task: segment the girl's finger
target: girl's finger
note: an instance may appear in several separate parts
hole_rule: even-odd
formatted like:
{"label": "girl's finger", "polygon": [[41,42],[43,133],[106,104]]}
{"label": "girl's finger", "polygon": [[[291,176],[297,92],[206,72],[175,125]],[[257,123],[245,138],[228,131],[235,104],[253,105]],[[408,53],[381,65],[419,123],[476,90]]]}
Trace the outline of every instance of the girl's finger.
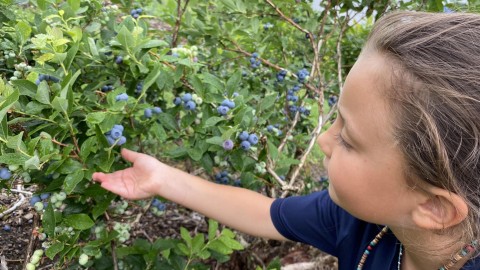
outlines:
{"label": "girl's finger", "polygon": [[137,158],[140,157],[140,154],[137,152],[124,148],[121,151],[122,157],[126,160],[130,162],[134,163]]}

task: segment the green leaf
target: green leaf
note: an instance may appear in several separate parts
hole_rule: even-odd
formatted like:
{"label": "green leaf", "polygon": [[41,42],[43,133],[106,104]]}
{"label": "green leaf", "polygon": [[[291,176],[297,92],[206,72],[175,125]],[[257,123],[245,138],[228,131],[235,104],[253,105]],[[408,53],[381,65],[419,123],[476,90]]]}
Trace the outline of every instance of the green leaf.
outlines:
{"label": "green leaf", "polygon": [[208,237],[209,241],[212,241],[216,236],[216,235],[218,228],[218,222],[212,219],[209,219],[208,222],[209,226],[208,227]]}
{"label": "green leaf", "polygon": [[68,175],[67,175],[64,182],[64,189],[67,194],[71,194],[79,182],[80,183],[84,178],[84,171],[80,170],[78,170]]}
{"label": "green leaf", "polygon": [[210,138],[206,140],[207,143],[216,145],[223,146],[224,139],[221,138],[223,137],[217,136]]}
{"label": "green leaf", "polygon": [[231,97],[236,90],[237,90],[241,80],[242,76],[242,74],[241,70],[237,70],[228,80],[226,85],[226,89],[229,97],[230,96]]}
{"label": "green leaf", "polygon": [[57,254],[63,250],[64,248],[64,243],[62,242],[58,242],[53,244],[45,251],[46,256],[52,260],[55,256]]}
{"label": "green leaf", "polygon": [[38,156],[36,155],[25,161],[24,165],[24,169],[40,170],[40,160]]}
{"label": "green leaf", "polygon": [[[0,100],[0,122],[2,123],[0,128],[0,136],[4,138],[8,137],[8,128],[6,124],[7,120],[5,116],[7,112],[14,104],[18,100],[19,96],[19,90],[15,90],[3,100]],[[3,86],[3,82],[1,79],[0,86]]]}
{"label": "green leaf", "polygon": [[228,248],[221,240],[217,239],[210,241],[207,245],[208,249],[210,249],[217,252],[221,254],[230,254],[232,253],[232,249]]}
{"label": "green leaf", "polygon": [[192,243],[192,253],[196,253],[200,251],[204,246],[205,239],[204,234],[200,233],[199,233],[193,238]]}
{"label": "green leaf", "polygon": [[191,247],[192,245],[192,238],[189,233],[188,230],[183,227],[181,227],[180,230],[181,235],[182,239],[186,242],[187,246]]}
{"label": "green leaf", "polygon": [[28,158],[24,155],[19,153],[8,153],[0,155],[0,163],[2,163],[10,165],[23,165]]}
{"label": "green leaf", "polygon": [[211,127],[216,126],[219,122],[227,120],[223,117],[220,117],[214,116],[207,119],[204,125],[204,128],[208,128]]}
{"label": "green leaf", "polygon": [[12,136],[8,137],[6,145],[9,148],[14,150],[23,152],[27,152],[27,150],[26,146],[23,141],[23,133],[24,133],[23,131],[21,132],[15,136]]}
{"label": "green leaf", "polygon": [[69,108],[68,104],[68,100],[64,98],[58,96],[54,98],[52,102],[52,106],[57,112],[67,114],[68,108]]}
{"label": "green leaf", "polygon": [[93,152],[96,152],[97,142],[97,138],[95,137],[90,137],[82,143],[80,150],[80,157],[84,160],[86,160],[89,155]]}
{"label": "green leaf", "polygon": [[28,96],[32,98],[35,98],[35,96],[37,89],[37,85],[32,82],[28,80],[15,80],[13,81],[9,81],[16,87],[17,87],[20,92],[20,95],[23,95]]}
{"label": "green leaf", "polygon": [[217,93],[223,93],[224,89],[224,84],[220,79],[213,75],[208,73],[206,73],[202,75],[203,79],[204,82],[211,85],[214,88],[210,90],[215,90],[217,91],[212,91],[210,92]]}
{"label": "green leaf", "polygon": [[279,154],[278,149],[270,140],[267,140],[267,145],[269,153],[270,156],[272,160],[277,160]]}
{"label": "green leaf", "polygon": [[264,111],[268,109],[272,106],[273,106],[277,98],[278,93],[274,93],[269,95],[268,95],[263,98],[261,103],[259,105],[257,111],[258,112]]}
{"label": "green leaf", "polygon": [[75,58],[79,49],[79,42],[75,42],[68,51],[65,59],[64,62],[65,69],[69,70],[71,65]]}
{"label": "green leaf", "polygon": [[48,204],[46,208],[43,216],[42,223],[44,231],[48,236],[52,237],[54,236],[54,232],[56,225],[56,220],[54,210],[52,204]]}
{"label": "green leaf", "polygon": [[15,26],[16,33],[19,40],[21,44],[25,44],[29,37],[30,39],[31,31],[32,31],[30,25],[23,21],[19,21]]}
{"label": "green leaf", "polygon": [[80,2],[82,1],[74,0],[67,0],[68,4],[74,13],[75,12],[80,8]]}
{"label": "green leaf", "polygon": [[67,225],[72,227],[77,230],[85,230],[89,229],[94,226],[94,223],[88,215],[84,214],[74,214],[72,215],[66,216],[64,220]]}
{"label": "green leaf", "polygon": [[156,81],[159,76],[161,72],[161,68],[160,70],[161,65],[159,63],[155,63],[153,70],[148,74],[144,81],[143,87],[143,91],[145,91]]}
{"label": "green leaf", "polygon": [[99,55],[95,42],[93,38],[89,37],[88,40],[88,42],[91,54],[92,54],[92,56],[96,57],[100,56]]}
{"label": "green leaf", "polygon": [[49,105],[50,103],[50,92],[48,84],[46,81],[42,81],[39,85],[36,94],[35,99],[39,102],[43,104]]}
{"label": "green leaf", "polygon": [[244,248],[239,242],[234,239],[227,236],[221,235],[219,239],[224,244],[229,248],[235,250],[243,250]]}
{"label": "green leaf", "polygon": [[133,48],[135,45],[135,40],[132,35],[130,31],[124,26],[118,32],[116,39],[127,51],[133,49]]}
{"label": "green leaf", "polygon": [[106,116],[106,112],[92,112],[87,115],[86,119],[89,124],[99,124],[104,120]]}
{"label": "green leaf", "polygon": [[177,129],[177,125],[174,117],[170,114],[166,113],[163,113],[159,115],[158,118],[161,124],[168,129],[172,130],[176,130]]}

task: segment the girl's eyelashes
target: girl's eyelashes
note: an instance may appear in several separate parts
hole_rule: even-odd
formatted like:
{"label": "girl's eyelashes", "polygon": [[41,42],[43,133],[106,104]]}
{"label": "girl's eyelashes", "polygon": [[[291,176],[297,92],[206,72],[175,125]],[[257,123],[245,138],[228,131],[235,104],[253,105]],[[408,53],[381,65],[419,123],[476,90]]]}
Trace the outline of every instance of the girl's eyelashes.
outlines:
{"label": "girl's eyelashes", "polygon": [[353,149],[352,148],[352,146],[345,141],[341,135],[341,133],[339,133],[335,135],[335,137],[339,144],[347,150]]}

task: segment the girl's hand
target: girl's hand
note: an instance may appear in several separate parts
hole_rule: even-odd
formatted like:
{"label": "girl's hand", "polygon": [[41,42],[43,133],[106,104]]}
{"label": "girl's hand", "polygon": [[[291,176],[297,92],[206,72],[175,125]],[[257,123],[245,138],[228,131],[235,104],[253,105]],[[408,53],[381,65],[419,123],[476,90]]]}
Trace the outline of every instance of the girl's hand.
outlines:
{"label": "girl's hand", "polygon": [[156,191],[159,190],[159,186],[162,176],[167,172],[161,170],[169,168],[155,158],[145,154],[139,153],[126,149],[122,149],[121,154],[124,159],[133,163],[132,167],[121,170],[108,174],[97,172],[92,175],[94,181],[100,182],[101,186],[106,189],[127,199],[137,200],[138,199],[145,199],[157,195]]}

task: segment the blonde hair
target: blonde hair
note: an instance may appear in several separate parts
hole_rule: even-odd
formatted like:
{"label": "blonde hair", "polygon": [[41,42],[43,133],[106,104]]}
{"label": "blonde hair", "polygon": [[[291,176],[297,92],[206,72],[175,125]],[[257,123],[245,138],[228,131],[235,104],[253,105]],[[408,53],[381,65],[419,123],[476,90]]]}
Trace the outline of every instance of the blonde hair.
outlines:
{"label": "blonde hair", "polygon": [[461,225],[463,232],[462,239],[456,239],[468,243],[479,238],[480,232],[480,15],[464,13],[445,14],[418,12],[394,12],[384,16],[375,24],[364,50],[371,50],[381,53],[395,64],[390,91],[385,91],[395,116],[395,136],[406,160],[406,175],[452,192],[463,197],[469,206],[469,215]]}

